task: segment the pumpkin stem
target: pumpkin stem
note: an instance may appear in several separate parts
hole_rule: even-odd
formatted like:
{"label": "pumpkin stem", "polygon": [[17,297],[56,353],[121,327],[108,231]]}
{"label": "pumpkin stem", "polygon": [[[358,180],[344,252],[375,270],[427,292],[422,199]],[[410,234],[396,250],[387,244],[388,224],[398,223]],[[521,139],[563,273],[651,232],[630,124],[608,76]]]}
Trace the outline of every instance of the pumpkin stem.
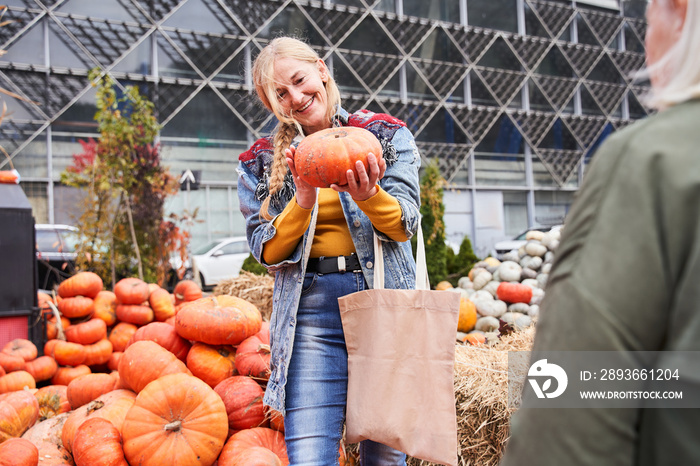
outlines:
{"label": "pumpkin stem", "polygon": [[181,428],[181,424],[182,424],[181,420],[177,420],[172,422],[165,425],[164,428],[165,431],[179,431]]}
{"label": "pumpkin stem", "polygon": [[258,351],[268,354],[271,352],[271,349],[269,344],[261,344],[259,345],[258,346]]}

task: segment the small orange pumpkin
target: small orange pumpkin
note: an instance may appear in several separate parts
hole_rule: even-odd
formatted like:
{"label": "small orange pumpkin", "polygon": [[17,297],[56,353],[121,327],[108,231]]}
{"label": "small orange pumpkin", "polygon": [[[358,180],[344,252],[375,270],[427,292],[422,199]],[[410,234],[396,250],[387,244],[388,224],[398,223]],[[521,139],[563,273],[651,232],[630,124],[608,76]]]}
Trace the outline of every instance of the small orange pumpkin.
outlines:
{"label": "small orange pumpkin", "polygon": [[36,382],[33,376],[29,372],[22,370],[7,373],[6,375],[0,376],[0,394],[5,393],[22,390],[26,387],[32,389],[36,388]]}
{"label": "small orange pumpkin", "polygon": [[175,315],[175,306],[171,294],[165,289],[159,287],[152,291],[149,297],[149,304],[154,313],[156,321],[163,322]]}
{"label": "small orange pumpkin", "polygon": [[516,303],[529,303],[532,299],[533,294],[532,289],[530,286],[517,283],[501,282],[497,289],[497,298],[509,304]]}
{"label": "small orange pumpkin", "polygon": [[374,134],[364,128],[348,126],[344,127],[330,128],[315,132],[305,137],[299,144],[295,151],[294,164],[300,178],[315,187],[328,188],[331,184],[342,185],[347,184],[347,170],[356,171],[356,162],[361,162],[367,171],[369,166],[367,159],[368,153],[373,153],[378,160],[382,155],[382,146]]}
{"label": "small orange pumpkin", "polygon": [[237,348],[235,361],[237,372],[241,375],[249,376],[258,379],[265,380],[269,379],[270,371],[270,335],[268,322],[263,322],[259,332],[243,341]]}
{"label": "small orange pumpkin", "polygon": [[236,374],[235,355],[236,351],[233,347],[224,345],[218,346],[209,345],[205,343],[195,342],[187,355],[186,362],[188,368],[192,374],[205,382],[213,388],[224,380]]}
{"label": "small orange pumpkin", "polygon": [[103,365],[108,362],[113,351],[113,344],[106,338],[104,338],[91,345],[84,345],[85,358],[83,364],[90,366],[90,367]]}
{"label": "small orange pumpkin", "polygon": [[266,426],[268,422],[263,404],[263,390],[253,379],[243,376],[232,376],[219,383],[214,389],[224,402],[228,418],[230,429],[236,431],[261,426]]}
{"label": "small orange pumpkin", "polygon": [[112,291],[105,290],[98,292],[98,294],[94,299],[94,317],[103,320],[108,327],[113,326],[117,320],[116,313],[117,299],[115,294]]}
{"label": "small orange pumpkin", "polygon": [[39,462],[39,453],[38,449],[33,443],[28,440],[20,438],[11,438],[0,444],[0,466],[36,466]]}
{"label": "small orange pumpkin", "polygon": [[97,417],[88,419],[77,428],[73,441],[73,456],[76,466],[92,466],[97,465],[122,466],[128,466],[124,454],[121,435],[119,431],[109,420]]}
{"label": "small orange pumpkin", "polygon": [[182,361],[186,362],[188,353],[192,345],[189,341],[179,336],[173,326],[164,322],[152,322],[137,329],[130,339],[126,346],[127,347],[137,341],[148,340],[153,341],[174,354]]}
{"label": "small orange pumpkin", "polygon": [[220,455],[219,462],[220,466],[227,466],[235,464],[245,464],[243,463],[234,463],[235,456],[241,452],[256,447],[262,447],[271,451],[280,459],[283,465],[289,464],[284,436],[281,432],[263,427],[254,428],[243,430],[232,435],[226,443]]}
{"label": "small orange pumpkin", "polygon": [[459,314],[458,323],[458,331],[466,333],[474,329],[477,319],[477,313],[475,304],[470,300],[465,297],[461,297],[460,302]]}
{"label": "small orange pumpkin", "polygon": [[129,341],[138,328],[136,325],[124,322],[119,322],[114,326],[109,335],[109,339],[113,346],[113,351],[120,352],[124,351]]}
{"label": "small orange pumpkin", "polygon": [[202,291],[198,284],[191,280],[182,280],[177,283],[173,291],[176,306],[185,302],[195,301],[203,297]]}
{"label": "small orange pumpkin", "polygon": [[62,315],[70,319],[75,319],[90,316],[93,314],[94,308],[94,299],[82,296],[63,298],[58,304],[58,308],[61,314]]}
{"label": "small orange pumpkin", "polygon": [[114,292],[120,304],[141,304],[148,300],[149,294],[150,293],[147,282],[134,277],[130,277],[119,280],[114,287]]}
{"label": "small orange pumpkin", "polygon": [[71,410],[71,406],[67,396],[67,386],[63,385],[50,385],[39,388],[34,395],[36,397],[39,404],[39,421],[51,418]]}
{"label": "small orange pumpkin", "polygon": [[26,366],[26,362],[21,356],[9,354],[4,352],[0,352],[0,366],[8,373],[20,370],[24,370]]}
{"label": "small orange pumpkin", "polygon": [[67,396],[72,409],[75,409],[94,400],[103,394],[108,393],[116,389],[116,384],[119,381],[109,374],[103,373],[92,373],[78,377],[70,382],[67,387]]}
{"label": "small orange pumpkin", "polygon": [[122,385],[127,387],[138,393],[151,382],[168,374],[181,373],[192,374],[185,364],[169,351],[152,341],[145,340],[135,342],[126,349],[120,359],[118,369]]}
{"label": "small orange pumpkin", "polygon": [[91,369],[86,365],[82,364],[75,367],[59,367],[54,375],[51,380],[52,385],[67,385],[74,379],[82,375],[91,373]]}
{"label": "small orange pumpkin", "polygon": [[39,353],[35,344],[29,340],[20,338],[17,338],[5,344],[2,351],[4,353],[21,357],[26,361],[30,361],[36,358]]}
{"label": "small orange pumpkin", "polygon": [[20,389],[4,398],[0,404],[0,443],[4,442],[8,439],[14,437],[19,437],[35,423],[39,416],[39,405],[37,400],[34,395],[28,391]]}
{"label": "small orange pumpkin", "polygon": [[45,355],[47,356],[42,356],[26,363],[25,370],[33,376],[36,382],[39,382],[51,379],[57,370],[58,368],[57,362],[51,356]]}
{"label": "small orange pumpkin", "polygon": [[88,321],[71,325],[65,329],[65,335],[67,341],[84,345],[93,344],[107,336],[107,324],[101,319],[97,318],[93,318]]}
{"label": "small orange pumpkin", "polygon": [[85,347],[81,344],[60,340],[55,340],[56,342],[53,346],[52,351],[50,355],[54,358],[59,365],[64,366],[77,366],[84,363],[85,357]]}
{"label": "small orange pumpkin", "polygon": [[134,324],[138,326],[146,325],[154,320],[154,313],[150,306],[138,304],[123,304],[119,303],[116,308],[116,315],[118,320],[122,322],[126,322]]}
{"label": "small orange pumpkin", "polygon": [[84,271],[85,272],[79,272],[65,280],[59,285],[58,292],[59,296],[63,298],[82,296],[92,298],[96,297],[103,287],[102,279],[96,273]]}

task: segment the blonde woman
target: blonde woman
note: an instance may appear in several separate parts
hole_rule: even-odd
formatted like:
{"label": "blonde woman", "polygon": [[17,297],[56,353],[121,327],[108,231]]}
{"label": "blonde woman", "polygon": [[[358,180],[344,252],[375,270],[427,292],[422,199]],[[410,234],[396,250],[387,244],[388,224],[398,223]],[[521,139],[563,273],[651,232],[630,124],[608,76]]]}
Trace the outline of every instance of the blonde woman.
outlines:
{"label": "blonde woman", "polygon": [[[638,360],[640,351],[655,352],[660,362],[671,356],[700,351],[700,136],[700,0],[651,0],[647,9],[646,58],[652,89],[649,101],[659,112],[610,136],[595,155],[591,167],[569,215],[547,286],[531,359],[536,362],[546,352],[574,351],[615,352],[617,359]],[[700,443],[697,438],[700,422],[697,409],[623,408],[618,404],[610,408],[554,409],[531,408],[526,402],[512,419],[512,432],[502,466],[557,465],[625,466],[700,465]],[[679,371],[685,401],[700,401],[699,359],[695,355]],[[607,389],[621,388],[620,382],[611,382]],[[569,373],[569,385],[578,374]]]}
{"label": "blonde woman", "polygon": [[[254,257],[276,275],[271,322],[272,370],[264,400],[267,405],[285,414],[285,434],[290,462],[294,465],[338,465],[338,452],[343,428],[347,386],[347,354],[337,301],[338,297],[367,288],[373,281],[373,233],[377,233],[384,244],[384,260],[387,265],[386,288],[413,289],[415,265],[409,240],[417,230],[419,211],[419,155],[412,135],[403,122],[387,115],[363,111],[350,114],[341,106],[339,91],[325,63],[311,47],[296,38],[282,37],[273,40],[258,54],[253,67],[254,84],[260,100],[277,117],[279,124],[274,134],[259,140],[240,157],[238,190],[241,210],[246,220],[247,235]],[[305,136],[333,126],[358,126],[373,132],[382,144],[383,154],[370,154],[368,171],[361,164],[347,172],[347,183],[317,190],[298,177],[293,163],[294,147]],[[374,442],[364,440],[360,447],[362,465],[405,465],[405,454]]]}

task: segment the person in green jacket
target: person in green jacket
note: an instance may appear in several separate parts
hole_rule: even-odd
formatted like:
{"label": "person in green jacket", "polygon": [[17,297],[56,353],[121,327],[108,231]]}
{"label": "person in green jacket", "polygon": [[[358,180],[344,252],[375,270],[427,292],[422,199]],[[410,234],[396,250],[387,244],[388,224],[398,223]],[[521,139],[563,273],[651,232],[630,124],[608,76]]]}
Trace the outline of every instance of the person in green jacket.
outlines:
{"label": "person in green jacket", "polygon": [[[652,87],[648,103],[660,111],[611,135],[598,150],[568,216],[546,290],[530,361],[536,361],[538,353],[568,351],[661,352],[700,351],[700,0],[651,0],[648,6],[646,42],[647,71]],[[500,466],[597,465],[700,465],[700,411],[696,409],[606,408],[549,409],[529,407],[525,396],[522,407],[512,416],[511,433]],[[700,371],[683,373],[690,394],[700,391]]]}

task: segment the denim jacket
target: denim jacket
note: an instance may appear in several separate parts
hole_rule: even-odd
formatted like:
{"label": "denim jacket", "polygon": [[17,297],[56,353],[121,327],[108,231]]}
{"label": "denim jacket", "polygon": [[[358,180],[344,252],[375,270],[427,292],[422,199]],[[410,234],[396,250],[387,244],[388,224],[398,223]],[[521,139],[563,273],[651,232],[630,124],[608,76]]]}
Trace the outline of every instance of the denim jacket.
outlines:
{"label": "denim jacket", "polygon": [[[296,327],[296,314],[301,294],[307,257],[303,257],[307,243],[313,241],[314,232],[309,228],[290,257],[278,263],[268,264],[262,260],[263,245],[277,233],[272,221],[265,221],[259,214],[262,202],[267,195],[267,182],[273,154],[270,136],[259,140],[247,151],[239,156],[238,192],[241,211],[246,221],[246,232],[253,256],[275,276],[270,332],[271,346],[271,374],[263,402],[281,413],[285,412],[285,387]],[[418,229],[420,197],[418,170],[420,166],[420,156],[411,133],[403,122],[387,115],[363,111],[350,114],[340,107],[334,118],[334,126],[359,126],[371,131],[382,143],[384,157],[387,161],[387,169],[379,184],[383,189],[397,199],[402,211],[402,219],[407,237],[411,238]],[[372,287],[374,258],[373,237],[375,232],[384,243],[385,289],[412,289],[415,285],[415,263],[409,242],[396,242],[374,229],[369,219],[347,193],[340,193],[341,203],[366,282]],[[284,188],[273,196],[269,211],[273,217],[278,216],[294,195],[294,184],[288,176]]]}

